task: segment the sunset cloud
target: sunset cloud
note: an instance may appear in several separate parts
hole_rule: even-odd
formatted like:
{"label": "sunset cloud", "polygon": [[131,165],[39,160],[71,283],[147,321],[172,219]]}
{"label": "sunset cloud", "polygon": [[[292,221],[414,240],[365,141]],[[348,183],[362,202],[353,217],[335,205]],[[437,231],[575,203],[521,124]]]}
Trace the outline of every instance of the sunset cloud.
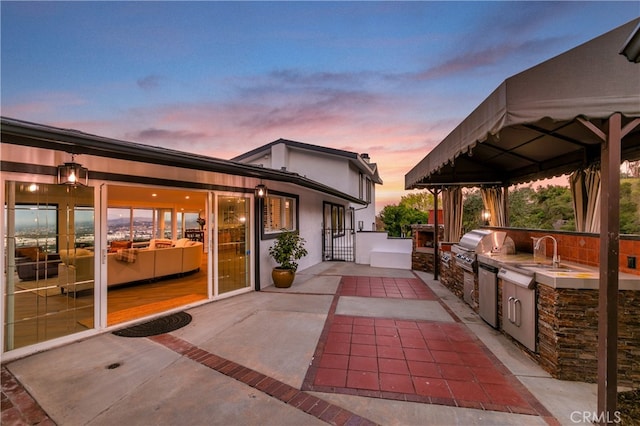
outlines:
{"label": "sunset cloud", "polygon": [[152,90],[158,88],[160,85],[161,77],[157,75],[149,75],[142,78],[138,79],[136,83],[141,89],[146,90]]}
{"label": "sunset cloud", "polygon": [[173,144],[177,141],[180,143],[188,143],[195,140],[200,140],[206,137],[206,134],[201,132],[196,132],[185,130],[176,130],[178,131],[171,130],[150,128],[133,133],[126,133],[125,138],[145,142],[149,142],[168,141]]}
{"label": "sunset cloud", "polygon": [[104,136],[228,159],[281,138],[368,154],[377,165],[385,185],[377,189],[378,210],[386,204],[397,203],[404,192],[404,176],[506,78],[637,17],[637,4],[630,2],[139,2],[44,2],[1,2],[2,46],[1,103],[2,115]]}

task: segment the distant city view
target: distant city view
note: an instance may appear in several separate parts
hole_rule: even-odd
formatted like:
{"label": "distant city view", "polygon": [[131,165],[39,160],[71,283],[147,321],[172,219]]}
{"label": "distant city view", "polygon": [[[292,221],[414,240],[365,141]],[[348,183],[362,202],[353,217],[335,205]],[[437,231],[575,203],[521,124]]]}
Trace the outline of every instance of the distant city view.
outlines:
{"label": "distant city view", "polygon": [[[38,246],[49,252],[58,252],[57,241],[57,233],[55,221],[45,221],[45,225],[37,221],[26,222],[22,221],[16,223],[15,230],[16,247]],[[107,221],[107,242],[119,240],[131,240],[135,242],[145,242],[154,238],[154,221],[148,218],[134,218],[130,227],[130,219],[118,217]],[[91,221],[75,222],[75,247],[94,247],[94,223]],[[196,221],[197,215],[193,218],[187,217],[185,229],[200,229]],[[171,223],[165,223],[166,228],[164,238],[171,238]],[[182,236],[181,219],[178,224],[178,239]]]}

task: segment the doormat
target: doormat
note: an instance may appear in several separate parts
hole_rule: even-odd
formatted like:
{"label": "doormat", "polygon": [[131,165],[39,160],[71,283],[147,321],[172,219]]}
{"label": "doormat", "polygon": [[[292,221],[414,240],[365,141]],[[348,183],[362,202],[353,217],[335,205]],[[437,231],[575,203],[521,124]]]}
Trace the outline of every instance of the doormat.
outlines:
{"label": "doormat", "polygon": [[189,324],[192,319],[191,315],[185,312],[179,312],[170,315],[152,320],[148,322],[136,325],[120,330],[114,331],[112,334],[123,337],[145,337],[168,333],[181,328]]}

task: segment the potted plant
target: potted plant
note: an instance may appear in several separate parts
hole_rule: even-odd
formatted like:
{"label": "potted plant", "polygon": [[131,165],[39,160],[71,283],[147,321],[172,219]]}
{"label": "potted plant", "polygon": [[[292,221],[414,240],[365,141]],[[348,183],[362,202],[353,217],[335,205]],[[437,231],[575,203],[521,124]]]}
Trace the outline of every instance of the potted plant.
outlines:
{"label": "potted plant", "polygon": [[199,216],[196,220],[196,221],[200,227],[201,232],[202,231],[205,224],[206,224],[206,220],[202,217]]}
{"label": "potted plant", "polygon": [[272,270],[272,278],[275,286],[281,288],[287,288],[291,286],[294,280],[296,271],[298,267],[297,261],[308,254],[307,250],[304,248],[305,240],[296,232],[283,229],[276,239],[274,243],[269,249],[269,253],[276,262],[279,265]]}

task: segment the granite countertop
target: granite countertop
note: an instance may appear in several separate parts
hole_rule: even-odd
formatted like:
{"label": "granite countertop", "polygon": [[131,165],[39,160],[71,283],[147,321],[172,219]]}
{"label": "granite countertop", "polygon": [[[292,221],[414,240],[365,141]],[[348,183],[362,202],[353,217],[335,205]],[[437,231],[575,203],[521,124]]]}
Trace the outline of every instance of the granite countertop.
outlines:
{"label": "granite countertop", "polygon": [[[549,259],[545,262],[539,262],[537,258],[535,261],[532,253],[520,253],[518,254],[482,254],[478,255],[478,262],[499,268],[502,267],[515,267],[524,269],[535,273],[535,282],[554,288],[583,289],[599,289],[600,270],[596,267],[569,262],[561,262],[561,268],[552,268]],[[635,275],[621,272],[619,275],[619,290],[633,290],[640,291],[640,275]]]}

